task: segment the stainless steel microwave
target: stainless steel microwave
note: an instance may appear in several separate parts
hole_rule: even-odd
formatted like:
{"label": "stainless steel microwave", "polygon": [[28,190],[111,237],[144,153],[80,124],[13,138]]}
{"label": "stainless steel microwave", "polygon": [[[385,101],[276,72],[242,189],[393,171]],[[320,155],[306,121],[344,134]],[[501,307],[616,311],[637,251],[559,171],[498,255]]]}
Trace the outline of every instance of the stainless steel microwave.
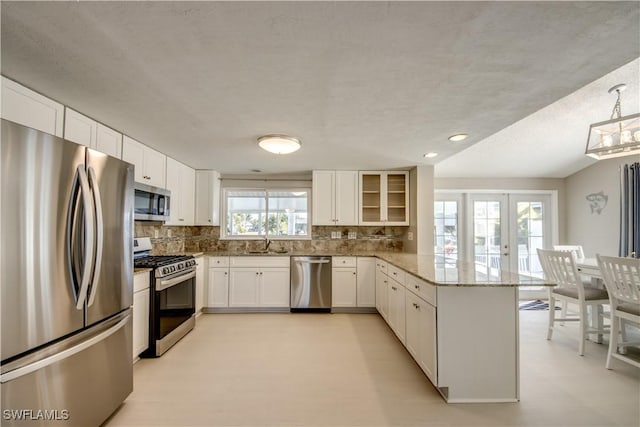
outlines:
{"label": "stainless steel microwave", "polygon": [[158,221],[168,221],[170,216],[170,191],[160,188],[138,183],[135,183],[135,199],[134,216],[135,220]]}

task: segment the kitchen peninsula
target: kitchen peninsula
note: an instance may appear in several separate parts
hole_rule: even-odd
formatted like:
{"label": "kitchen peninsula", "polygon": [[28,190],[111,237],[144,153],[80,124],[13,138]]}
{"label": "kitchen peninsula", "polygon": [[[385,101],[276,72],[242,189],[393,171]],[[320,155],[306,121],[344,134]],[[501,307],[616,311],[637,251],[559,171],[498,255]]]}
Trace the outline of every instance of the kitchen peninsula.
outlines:
{"label": "kitchen peninsula", "polygon": [[[545,286],[546,282],[535,279],[528,279],[506,271],[480,269],[473,263],[461,263],[438,256],[391,252],[339,254],[340,257],[367,258],[375,260],[375,308],[448,403],[475,402],[515,402],[519,401],[518,286]],[[210,285],[213,275],[225,275],[235,259],[266,257],[272,263],[289,257],[276,253],[254,254],[209,252],[205,254],[209,261]],[[338,255],[331,253],[313,253],[313,255]]]}

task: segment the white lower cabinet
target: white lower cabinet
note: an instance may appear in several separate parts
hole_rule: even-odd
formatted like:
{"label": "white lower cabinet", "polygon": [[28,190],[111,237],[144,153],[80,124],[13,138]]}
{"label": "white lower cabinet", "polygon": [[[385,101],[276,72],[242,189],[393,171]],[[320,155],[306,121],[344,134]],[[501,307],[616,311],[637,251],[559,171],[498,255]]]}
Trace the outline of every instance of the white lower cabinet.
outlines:
{"label": "white lower cabinet", "polygon": [[405,294],[406,322],[406,337],[405,346],[409,352],[434,385],[437,385],[437,351],[436,328],[436,308],[411,292],[407,291]]}
{"label": "white lower cabinet", "polygon": [[208,287],[207,302],[206,306],[212,308],[221,308],[228,307],[229,303],[229,268],[209,268],[208,277]]}
{"label": "white lower cabinet", "polygon": [[405,342],[405,289],[403,285],[395,280],[390,278],[388,279],[388,320],[389,325],[404,345]]}
{"label": "white lower cabinet", "polygon": [[229,307],[255,307],[259,306],[259,275],[260,271],[258,268],[246,267],[241,267],[237,268],[231,268],[229,274]]}
{"label": "white lower cabinet", "polygon": [[259,275],[260,279],[258,283],[259,289],[259,304],[263,307],[290,307],[290,277],[289,268],[275,267],[271,268],[261,268]]}
{"label": "white lower cabinet", "polygon": [[137,358],[139,354],[148,348],[149,338],[149,321],[150,299],[150,276],[149,272],[134,274],[133,314],[132,324],[133,334],[133,347],[133,361]]}
{"label": "white lower cabinet", "polygon": [[208,258],[208,281],[206,301],[206,307],[211,308],[224,308],[229,306],[229,257],[219,256],[212,256]]}
{"label": "white lower cabinet", "polygon": [[199,314],[204,306],[205,298],[206,287],[205,268],[205,261],[204,257],[200,256],[195,258],[196,264],[196,287],[195,304],[195,310],[196,314]]}
{"label": "white lower cabinet", "polygon": [[357,307],[376,307],[376,257],[357,257]]}
{"label": "white lower cabinet", "polygon": [[228,307],[233,308],[285,308],[290,306],[290,280],[289,257],[230,257],[229,282],[229,300]]}
{"label": "white lower cabinet", "polygon": [[357,303],[357,271],[355,267],[350,268],[332,268],[332,307],[356,307]]}
{"label": "white lower cabinet", "polygon": [[376,288],[376,308],[383,318],[388,322],[388,310],[389,306],[388,301],[388,278],[386,274],[386,262],[378,260],[376,262],[376,274],[375,278]]}

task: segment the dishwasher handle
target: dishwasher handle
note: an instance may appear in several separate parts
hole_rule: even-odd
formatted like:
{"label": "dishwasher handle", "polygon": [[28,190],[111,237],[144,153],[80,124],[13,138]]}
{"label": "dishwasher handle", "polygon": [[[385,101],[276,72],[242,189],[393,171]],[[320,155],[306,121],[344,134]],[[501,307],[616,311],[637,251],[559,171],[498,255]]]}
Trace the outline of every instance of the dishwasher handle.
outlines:
{"label": "dishwasher handle", "polygon": [[297,263],[304,264],[326,264],[331,263],[331,260],[296,260]]}

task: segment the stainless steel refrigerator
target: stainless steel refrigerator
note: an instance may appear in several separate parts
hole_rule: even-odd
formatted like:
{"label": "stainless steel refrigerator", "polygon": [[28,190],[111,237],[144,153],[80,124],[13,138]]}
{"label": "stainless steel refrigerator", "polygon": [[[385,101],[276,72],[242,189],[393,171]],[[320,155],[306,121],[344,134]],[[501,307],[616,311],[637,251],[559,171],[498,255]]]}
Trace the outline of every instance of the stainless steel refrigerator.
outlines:
{"label": "stainless steel refrigerator", "polygon": [[2,426],[29,425],[96,426],[102,423],[132,391],[132,323],[131,318],[133,267],[133,165],[77,144],[2,119],[0,232],[1,270],[1,422]]}

